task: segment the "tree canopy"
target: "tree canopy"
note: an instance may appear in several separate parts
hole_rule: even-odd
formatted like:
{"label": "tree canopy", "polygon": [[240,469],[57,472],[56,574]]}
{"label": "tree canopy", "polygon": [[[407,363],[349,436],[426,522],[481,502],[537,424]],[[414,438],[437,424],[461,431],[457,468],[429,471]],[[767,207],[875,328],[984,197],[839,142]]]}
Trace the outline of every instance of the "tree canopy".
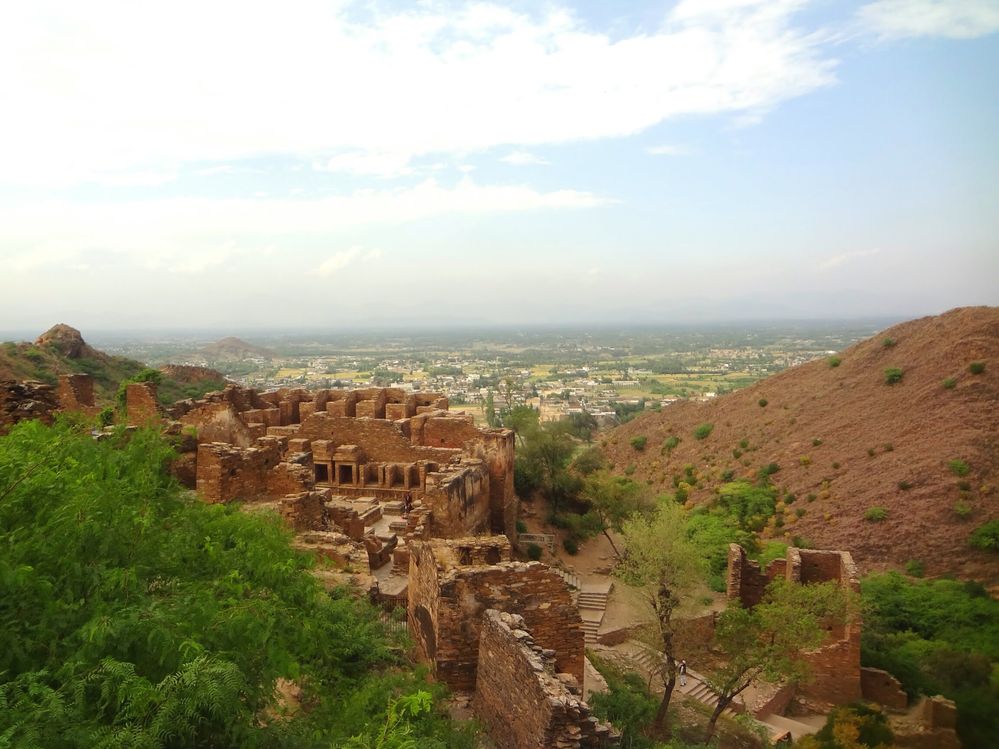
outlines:
{"label": "tree canopy", "polygon": [[[51,428],[25,421],[0,441],[0,747],[327,747],[378,729],[390,698],[415,691],[419,683],[370,606],[341,590],[328,595],[309,571],[313,559],[291,549],[290,535],[275,517],[249,515],[232,506],[206,505],[181,490],[163,469],[171,450],[158,434],[144,430],[95,441],[88,432],[64,421]],[[279,678],[298,685],[302,698],[294,705],[278,699]],[[428,736],[424,746],[448,746],[429,737],[441,727],[428,717],[412,730]]]}

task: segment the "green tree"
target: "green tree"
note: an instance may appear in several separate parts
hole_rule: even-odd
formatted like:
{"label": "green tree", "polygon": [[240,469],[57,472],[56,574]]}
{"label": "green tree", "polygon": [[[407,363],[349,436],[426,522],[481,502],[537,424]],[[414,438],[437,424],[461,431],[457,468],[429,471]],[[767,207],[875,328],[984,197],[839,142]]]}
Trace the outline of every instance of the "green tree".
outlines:
{"label": "green tree", "polygon": [[655,506],[655,500],[650,494],[647,488],[628,478],[616,476],[600,471],[589,476],[584,480],[580,498],[588,504],[588,509],[584,516],[587,526],[595,532],[604,534],[619,560],[622,555],[609,531],[622,532],[624,522],[635,515],[648,515]]}
{"label": "green tree", "polygon": [[490,427],[495,427],[499,425],[499,421],[495,408],[493,391],[490,389],[487,394],[485,402],[484,413],[487,424]]}
{"label": "green tree", "polygon": [[[0,440],[0,745],[59,749],[79,747],[329,747],[382,720],[388,699],[418,689],[421,680],[400,658],[401,648],[389,639],[374,608],[340,589],[328,594],[310,571],[315,559],[291,548],[291,536],[276,516],[250,515],[233,506],[206,504],[183,493],[164,468],[173,453],[154,431],[117,431],[109,439],[93,440],[86,426],[62,422],[53,427],[25,421]],[[278,678],[297,682],[308,710],[282,717],[276,693]],[[435,730],[421,718],[414,731]]]}
{"label": "green tree", "polygon": [[621,524],[625,553],[615,572],[624,582],[639,588],[652,618],[652,633],[656,647],[661,655],[656,671],[663,684],[664,693],[653,722],[654,731],[661,733],[677,678],[677,666],[675,644],[677,621],[676,617],[683,601],[689,600],[695,587],[703,578],[703,558],[686,534],[684,510],[674,502],[661,502],[651,516],[634,515]]}
{"label": "green tree", "polygon": [[826,636],[826,625],[846,620],[849,600],[836,582],[807,585],[798,585],[779,579],[770,585],[764,601],[750,609],[732,605],[718,617],[714,644],[723,654],[726,664],[705,679],[720,697],[708,722],[706,742],[712,740],[718,718],[737,696],[759,679],[775,682],[805,679],[809,674],[801,652],[819,646]]}
{"label": "green tree", "polygon": [[522,447],[526,444],[527,439],[539,428],[540,413],[529,405],[519,405],[502,414],[502,426],[514,430],[518,444]]}
{"label": "green tree", "polygon": [[581,481],[568,471],[568,465],[575,450],[575,445],[572,439],[558,423],[548,423],[530,433],[522,453],[525,467],[537,480],[538,487],[549,502],[554,514],[568,500],[575,498]]}

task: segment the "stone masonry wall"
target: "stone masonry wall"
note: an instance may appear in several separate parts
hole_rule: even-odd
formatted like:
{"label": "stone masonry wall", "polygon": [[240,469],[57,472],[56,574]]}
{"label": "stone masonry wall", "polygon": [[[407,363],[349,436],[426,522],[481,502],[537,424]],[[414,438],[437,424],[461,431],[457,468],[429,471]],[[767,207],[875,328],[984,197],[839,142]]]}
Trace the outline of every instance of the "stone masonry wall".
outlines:
{"label": "stone masonry wall", "polygon": [[[744,549],[734,543],[729,546],[727,592],[729,600],[739,600],[743,606],[752,607],[760,602],[768,584],[777,577],[783,577],[793,583],[804,584],[833,581],[854,592],[859,592],[859,579],[851,555],[847,552],[789,548],[785,559],[772,562],[765,571],[761,571],[759,564],[748,559]],[[798,694],[803,701],[818,708],[849,703],[861,699],[860,647],[861,618],[856,614],[842,626],[830,629],[827,643],[821,647],[803,654],[803,658],[810,666],[811,679],[799,685]]]}
{"label": "stone masonry wall", "polygon": [[894,710],[905,710],[908,706],[908,697],[901,687],[900,681],[886,671],[874,668],[861,667],[861,685],[863,699],[869,701],[877,703]]}
{"label": "stone masonry wall", "polygon": [[558,670],[571,674],[583,682],[584,640],[580,616],[563,579],[548,567],[538,562],[499,562],[483,566],[473,552],[455,557],[454,548],[473,548],[477,542],[489,543],[490,538],[441,542],[436,540],[414,543],[410,558],[408,615],[410,628],[422,658],[430,664],[437,677],[455,690],[471,690],[474,686],[482,612],[491,608],[523,615],[539,644],[554,650]]}
{"label": "stone masonry wall", "polygon": [[57,395],[60,411],[81,412],[89,416],[95,416],[100,410],[95,404],[94,385],[92,376],[87,374],[71,374],[59,376]]}
{"label": "stone masonry wall", "polygon": [[479,661],[472,705],[477,716],[486,725],[493,740],[500,749],[551,749],[602,748],[616,745],[618,736],[610,727],[593,717],[587,704],[554,673],[553,652],[536,643],[523,617],[490,609],[483,612],[478,651]]}
{"label": "stone masonry wall", "polygon": [[129,383],[126,388],[126,417],[130,425],[141,425],[157,423],[163,418],[164,414],[158,402],[156,385],[151,382]]}

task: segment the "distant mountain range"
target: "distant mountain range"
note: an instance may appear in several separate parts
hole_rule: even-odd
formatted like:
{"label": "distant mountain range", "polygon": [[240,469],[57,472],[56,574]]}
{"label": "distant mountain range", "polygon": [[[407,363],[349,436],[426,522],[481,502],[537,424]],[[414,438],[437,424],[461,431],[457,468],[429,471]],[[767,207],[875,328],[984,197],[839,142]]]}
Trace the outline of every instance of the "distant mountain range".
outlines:
{"label": "distant mountain range", "polygon": [[[949,574],[999,584],[999,554],[971,549],[968,536],[982,523],[999,517],[999,308],[972,307],[902,323],[830,357],[792,368],[744,389],[706,402],[681,402],[644,414],[607,434],[603,447],[616,468],[664,493],[692,472],[697,482],[688,490],[690,504],[710,502],[720,484],[733,479],[758,480],[761,468],[780,491],[779,521],[772,521],[762,535],[790,542],[796,538],[817,547],[849,550],[866,571],[921,563],[929,574]],[[631,440],[646,437],[645,449],[636,449]]]}
{"label": "distant mountain range", "polygon": [[226,337],[216,342],[202,347],[199,351],[210,360],[230,360],[235,361],[255,358],[272,359],[276,355],[271,350],[254,345],[235,337]]}

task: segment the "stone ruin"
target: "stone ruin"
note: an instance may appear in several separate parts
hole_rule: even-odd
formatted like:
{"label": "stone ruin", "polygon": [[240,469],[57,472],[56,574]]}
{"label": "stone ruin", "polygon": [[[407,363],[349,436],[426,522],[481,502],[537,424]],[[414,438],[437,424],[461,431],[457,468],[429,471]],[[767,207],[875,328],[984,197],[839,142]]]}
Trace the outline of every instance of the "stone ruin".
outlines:
{"label": "stone ruin", "polygon": [[581,695],[584,677],[585,651],[581,616],[563,578],[544,563],[513,561],[510,540],[505,536],[430,539],[413,544],[409,563],[408,622],[420,659],[428,663],[436,678],[460,694],[472,693],[471,704],[475,713],[489,729],[495,743],[503,749],[606,747],[616,745],[618,734],[592,717]]}
{"label": "stone ruin", "polygon": [[[735,543],[729,546],[727,595],[730,600],[738,600],[744,607],[751,608],[761,601],[766,588],[772,580],[781,577],[795,584],[806,584],[832,581],[859,594],[859,577],[851,555],[847,552],[804,549],[789,546],[785,558],[773,560],[763,571],[758,563],[749,559],[744,549]],[[804,654],[812,675],[810,680],[798,685],[795,690],[785,690],[785,704],[778,709],[768,706],[776,712],[783,711],[794,695],[806,704],[820,710],[856,701],[862,698],[860,655],[861,619],[855,614],[844,623],[829,627],[825,645]]]}
{"label": "stone ruin", "polygon": [[[777,690],[775,698],[754,710],[757,717],[768,712],[782,714],[795,696],[809,707],[825,713],[831,706],[848,704],[862,699],[880,705],[897,716],[891,722],[896,745],[921,749],[959,749],[961,745],[956,733],[956,709],[953,702],[941,696],[923,698],[914,709],[914,721],[901,719],[900,715],[908,710],[908,697],[895,677],[886,671],[860,666],[860,643],[862,624],[859,614],[855,614],[841,626],[830,627],[825,645],[803,654],[813,677],[799,685],[787,685]],[[750,608],[760,602],[769,583],[780,577],[797,584],[832,581],[859,593],[859,580],[856,567],[849,552],[788,548],[785,559],[775,559],[764,569],[756,562],[749,559],[741,546],[732,543],[729,548],[727,590],[728,598]]]}
{"label": "stone ruin", "polygon": [[501,749],[573,749],[610,747],[619,744],[619,736],[612,727],[597,720],[580,696],[580,682],[571,675],[557,672],[556,651],[539,644],[527,626],[523,616],[487,609],[481,616],[475,693],[472,702],[473,709],[487,727],[494,742]]}

